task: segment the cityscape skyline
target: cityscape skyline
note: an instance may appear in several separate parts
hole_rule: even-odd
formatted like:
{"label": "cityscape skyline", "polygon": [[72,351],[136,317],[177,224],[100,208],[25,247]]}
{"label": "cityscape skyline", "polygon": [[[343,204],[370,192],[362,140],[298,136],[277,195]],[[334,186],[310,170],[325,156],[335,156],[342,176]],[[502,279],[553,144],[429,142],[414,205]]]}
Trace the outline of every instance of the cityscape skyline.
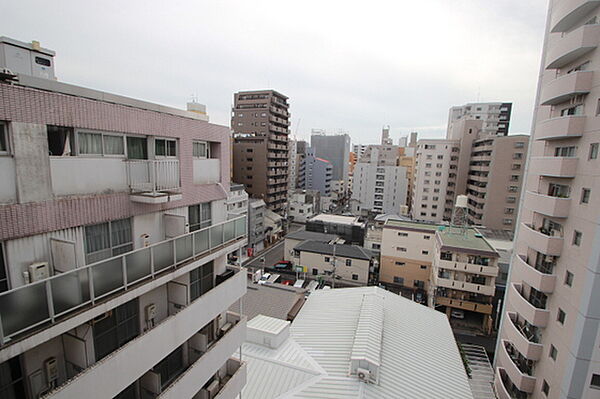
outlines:
{"label": "cityscape skyline", "polygon": [[[8,4],[1,18],[4,35],[25,40],[40,40],[43,46],[58,49],[60,77],[62,81],[181,108],[193,96],[206,106],[213,123],[229,125],[232,93],[240,90],[275,89],[291,97],[291,134],[308,141],[311,129],[320,128],[335,132],[341,128],[350,134],[353,143],[370,144],[370,137],[384,125],[391,125],[391,137],[396,139],[416,129],[422,138],[442,138],[445,133],[447,111],[452,105],[474,102],[509,100],[515,105],[511,133],[529,133],[546,8],[542,0],[526,3],[511,1],[479,7],[475,1],[465,1],[458,4],[411,5],[410,11],[383,4],[364,15],[357,9],[344,7],[344,18],[336,22],[338,3],[332,3],[313,16],[309,6],[263,4],[258,13],[254,5],[208,4],[198,10],[192,4],[158,12],[158,7],[146,6],[137,19],[130,18],[137,4],[91,8],[71,1],[58,8],[32,1]],[[299,16],[293,21],[279,21],[275,13]],[[110,32],[100,26],[109,18],[113,19]],[[157,25],[177,27],[167,31],[154,29]],[[419,40],[410,41],[411,32],[418,32]],[[518,71],[509,59],[520,59]],[[247,14],[252,16],[252,25],[244,23]],[[93,20],[85,17],[91,11],[97,16]],[[280,32],[280,38],[269,37],[274,31]],[[245,58],[244,63],[236,62],[237,57]],[[273,60],[270,53],[280,54]],[[31,7],[39,11],[31,15]],[[413,61],[406,62],[407,53]],[[95,67],[89,67],[91,58]]]}

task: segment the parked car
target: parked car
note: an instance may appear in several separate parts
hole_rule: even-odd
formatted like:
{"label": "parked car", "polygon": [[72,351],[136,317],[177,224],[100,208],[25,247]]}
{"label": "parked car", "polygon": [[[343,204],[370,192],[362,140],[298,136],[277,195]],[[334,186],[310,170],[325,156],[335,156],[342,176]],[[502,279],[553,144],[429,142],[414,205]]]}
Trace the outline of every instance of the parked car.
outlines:
{"label": "parked car", "polygon": [[294,281],[292,280],[285,280],[281,283],[284,285],[293,285],[294,283]]}
{"label": "parked car", "polygon": [[451,311],[451,317],[459,319],[464,319],[465,315],[463,310],[459,310],[455,309]]}
{"label": "parked car", "polygon": [[292,265],[293,264],[289,261],[280,261],[274,265],[274,268],[277,269],[291,269]]}
{"label": "parked car", "polygon": [[258,284],[266,284],[269,279],[271,276],[271,274],[269,273],[264,273],[261,277],[259,281],[258,280]]}

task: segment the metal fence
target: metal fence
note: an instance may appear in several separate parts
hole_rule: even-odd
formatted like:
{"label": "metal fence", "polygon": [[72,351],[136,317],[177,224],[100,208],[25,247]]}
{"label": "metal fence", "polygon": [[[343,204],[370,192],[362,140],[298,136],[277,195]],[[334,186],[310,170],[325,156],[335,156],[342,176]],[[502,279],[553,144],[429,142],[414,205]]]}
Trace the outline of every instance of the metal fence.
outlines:
{"label": "metal fence", "polygon": [[165,160],[126,160],[128,185],[133,192],[153,192],[169,190],[174,190],[180,188],[180,177],[179,160],[175,159],[169,159]]}

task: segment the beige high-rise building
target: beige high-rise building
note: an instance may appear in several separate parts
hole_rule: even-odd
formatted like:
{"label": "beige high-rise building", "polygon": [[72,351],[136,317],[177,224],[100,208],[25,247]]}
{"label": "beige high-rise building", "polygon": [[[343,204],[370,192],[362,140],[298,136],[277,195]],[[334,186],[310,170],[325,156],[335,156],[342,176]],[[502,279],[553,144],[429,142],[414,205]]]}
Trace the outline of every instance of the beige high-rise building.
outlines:
{"label": "beige high-rise building", "polygon": [[513,231],[518,208],[528,144],[529,135],[516,135],[506,136],[499,131],[492,133],[485,129],[486,120],[475,118],[471,115],[466,115],[450,122],[446,139],[419,140],[417,147],[417,165],[413,193],[413,205],[411,213],[414,219],[438,223],[451,220],[456,195],[468,195],[468,224],[494,229]]}
{"label": "beige high-rise building", "polygon": [[599,252],[600,244],[598,194],[600,190],[600,180],[598,98],[600,94],[600,76],[595,71],[600,64],[600,54],[596,49],[600,41],[599,1],[551,0],[549,9],[536,104],[532,140],[525,181],[525,191],[520,214],[500,333],[497,345],[495,385],[499,398],[600,398],[600,269]]}
{"label": "beige high-rise building", "polygon": [[273,90],[259,90],[235,93],[231,127],[234,133],[233,152],[233,180],[238,183],[244,184],[248,193],[253,197],[263,199],[270,210],[280,213],[285,212],[287,205],[287,195],[289,175],[289,152],[288,143],[289,125],[288,98]]}

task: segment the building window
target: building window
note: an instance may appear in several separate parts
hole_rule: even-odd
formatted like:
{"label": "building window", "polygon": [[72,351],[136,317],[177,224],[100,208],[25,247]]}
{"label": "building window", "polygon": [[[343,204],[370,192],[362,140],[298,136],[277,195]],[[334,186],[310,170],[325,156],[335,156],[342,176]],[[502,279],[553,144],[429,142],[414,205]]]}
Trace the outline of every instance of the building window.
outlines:
{"label": "building window", "polygon": [[511,225],[513,224],[513,220],[511,219],[506,218],[504,219],[503,220],[503,225]]}
{"label": "building window", "polygon": [[558,311],[557,316],[557,320],[559,323],[564,325],[565,320],[566,316],[566,314],[563,310],[559,308]]}
{"label": "building window", "polygon": [[358,280],[358,276],[359,278],[358,274],[352,274],[352,280]]}
{"label": "building window", "polygon": [[346,259],[345,262],[346,266],[352,266],[352,260],[350,259]]}
{"label": "building window", "polygon": [[600,374],[593,374],[591,380],[590,385],[591,387],[596,389],[600,389]]}
{"label": "building window", "polygon": [[403,237],[409,236],[408,235],[408,233],[402,232],[398,232],[397,235]]}
{"label": "building window", "polygon": [[427,269],[427,265],[420,265],[420,269],[422,270],[426,270]]}
{"label": "building window", "polygon": [[573,234],[573,239],[572,244],[578,246],[582,245],[581,244],[582,238],[582,233],[578,231],[575,230]]}
{"label": "building window", "polygon": [[[7,268],[7,263],[4,256],[3,243],[0,242],[0,293],[9,290],[9,286]],[[1,393],[1,388],[0,391]]]}
{"label": "building window", "polygon": [[581,196],[580,203],[584,204],[588,204],[590,199],[591,190],[587,188],[583,188],[582,191]]}
{"label": "building window", "polygon": [[131,223],[131,219],[127,218],[88,226],[85,226],[85,241],[86,263],[89,264],[128,252],[133,250]]}
{"label": "building window", "polygon": [[155,139],[155,156],[160,157],[177,157],[176,150],[176,140],[172,139]]}
{"label": "building window", "polygon": [[0,154],[7,154],[8,152],[8,137],[7,126],[4,122],[0,122]]}
{"label": "building window", "polygon": [[430,236],[429,235],[425,235],[424,234],[423,239],[428,240],[430,239]]}
{"label": "building window", "polygon": [[394,276],[393,280],[395,284],[403,285],[404,281],[404,278],[402,277]]}
{"label": "building window", "polygon": [[188,207],[188,215],[189,231],[191,232],[207,227],[209,227],[212,223],[211,206],[210,202],[203,203],[194,205]]}
{"label": "building window", "polygon": [[424,281],[418,280],[414,280],[414,282],[413,283],[415,288],[418,288],[423,289],[424,287]]}
{"label": "building window", "polygon": [[153,371],[160,374],[161,387],[163,389],[171,383],[180,373],[184,369],[183,356],[183,346],[180,346],[171,353],[155,366],[153,367]]}
{"label": "building window", "polygon": [[557,349],[551,344],[550,346],[549,357],[556,361],[557,355]]}
{"label": "building window", "polygon": [[598,155],[600,144],[600,143],[592,143],[591,145],[590,143],[589,158],[590,160],[599,158],[598,157]]}
{"label": "building window", "polygon": [[401,247],[397,247],[397,249],[396,247],[397,251],[404,252],[408,251],[405,249],[407,248]]}
{"label": "building window", "polygon": [[395,261],[395,265],[398,266],[405,266],[405,262]]}
{"label": "building window", "polygon": [[139,335],[139,308],[138,299],[136,298],[96,318],[93,322],[93,332],[96,361],[98,361],[127,343]]}
{"label": "building window", "polygon": [[26,398],[22,370],[18,355],[0,364],[0,397],[9,399]]}
{"label": "building window", "polygon": [[516,142],[514,146],[514,148],[524,148],[525,144],[524,142]]}
{"label": "building window", "polygon": [[424,255],[428,255],[429,253],[429,251],[427,250],[422,250],[422,254]]}
{"label": "building window", "polygon": [[330,257],[326,256],[324,258],[324,262],[329,263],[330,261]]}
{"label": "building window", "polygon": [[313,268],[312,271],[312,275],[318,275],[318,270],[317,268]]}
{"label": "building window", "polygon": [[[203,159],[210,158],[210,147],[207,142],[203,141],[193,141],[193,157]],[[248,152],[251,152],[251,149],[248,149]]]}
{"label": "building window", "polygon": [[547,396],[549,395],[549,386],[545,379],[544,381],[543,379],[542,390],[542,391],[546,397]]}
{"label": "building window", "polygon": [[193,301],[207,292],[213,288],[213,278],[214,270],[213,261],[211,261],[195,269],[190,271],[190,301]]}
{"label": "building window", "polygon": [[574,276],[571,272],[567,270],[565,276],[564,284],[569,285],[567,286],[572,286]]}

